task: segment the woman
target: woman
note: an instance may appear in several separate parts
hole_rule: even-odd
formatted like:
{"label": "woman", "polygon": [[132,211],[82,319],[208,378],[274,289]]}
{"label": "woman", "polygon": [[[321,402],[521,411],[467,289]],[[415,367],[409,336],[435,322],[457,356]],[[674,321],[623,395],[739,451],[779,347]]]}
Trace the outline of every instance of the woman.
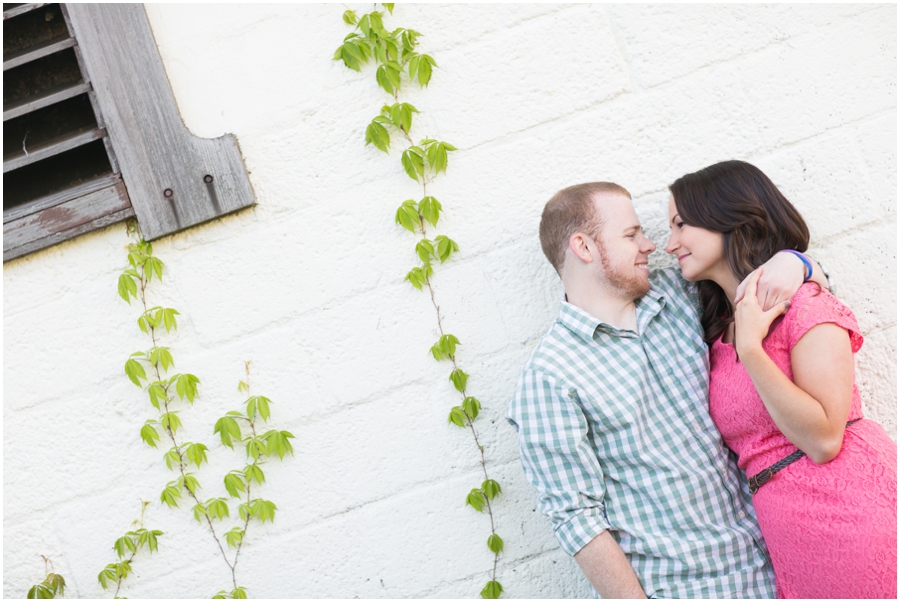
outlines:
{"label": "woman", "polygon": [[847,307],[815,283],[804,284],[790,303],[765,312],[758,306],[755,274],[740,304],[732,304],[739,282],[780,250],[806,251],[810,234],[800,214],[759,169],[742,161],[726,161],[681,177],[671,185],[669,252],[677,256],[685,280],[698,282],[705,339],[710,346],[710,412],[728,446],[738,454],[738,463],[749,478],[754,506],[772,559],[779,598],[896,598],[896,446],[877,423],[863,418],[858,390],[854,382],[853,354],[863,345],[856,319]]}

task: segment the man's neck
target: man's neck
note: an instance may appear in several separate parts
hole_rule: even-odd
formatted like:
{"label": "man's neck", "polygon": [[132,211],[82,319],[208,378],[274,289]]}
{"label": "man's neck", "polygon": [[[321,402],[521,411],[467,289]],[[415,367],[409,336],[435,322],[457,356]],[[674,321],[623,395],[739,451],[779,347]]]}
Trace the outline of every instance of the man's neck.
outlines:
{"label": "man's neck", "polygon": [[613,291],[597,283],[582,284],[570,283],[565,287],[567,301],[597,319],[618,329],[637,331],[636,308],[635,301],[623,298],[619,291]]}

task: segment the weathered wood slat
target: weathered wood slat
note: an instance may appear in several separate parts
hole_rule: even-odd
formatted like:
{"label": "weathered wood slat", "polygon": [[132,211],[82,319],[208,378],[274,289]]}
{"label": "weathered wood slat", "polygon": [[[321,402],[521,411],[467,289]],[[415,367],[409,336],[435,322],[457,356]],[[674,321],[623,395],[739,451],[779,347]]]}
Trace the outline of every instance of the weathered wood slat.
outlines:
{"label": "weathered wood slat", "polygon": [[18,248],[36,244],[43,240],[45,244],[50,240],[55,244],[89,230],[91,224],[95,225],[98,219],[130,209],[130,204],[122,182],[85,195],[4,224],[3,230],[4,262],[23,253],[17,253]]}
{"label": "weathered wood slat", "polygon": [[3,117],[4,122],[8,120],[78,95],[87,92],[91,87],[91,83],[84,82],[75,85],[20,105],[4,110]]}
{"label": "weathered wood slat", "polygon": [[44,238],[27,243],[4,252],[4,263],[8,261],[65,241],[87,233],[134,217],[134,212],[130,206],[126,209],[108,214],[74,228],[53,234]]}
{"label": "weathered wood slat", "polygon": [[92,193],[120,182],[121,178],[116,174],[108,174],[73,187],[3,211],[4,224],[20,218],[66,202],[72,199]]}
{"label": "weathered wood slat", "polygon": [[68,38],[63,40],[49,43],[29,50],[18,56],[14,55],[7,59],[4,59],[3,66],[4,71],[27,63],[32,61],[76,45],[76,40],[73,38]]}
{"label": "weathered wood slat", "polygon": [[3,169],[4,173],[61,153],[83,145],[103,137],[107,134],[103,128],[91,128],[70,133],[66,135],[52,139],[28,150],[27,154],[23,151],[12,154],[9,158],[4,157]]}
{"label": "weathered wood slat", "polygon": [[26,4],[8,9],[3,11],[3,19],[5,20],[31,11],[44,6],[46,6],[50,3],[34,3],[30,4]]}
{"label": "weathered wood slat", "polygon": [[149,241],[253,204],[254,198],[236,140],[230,134],[214,139],[197,138],[187,130],[181,119],[142,5],[136,4],[69,4],[66,8],[111,141],[143,235]]}

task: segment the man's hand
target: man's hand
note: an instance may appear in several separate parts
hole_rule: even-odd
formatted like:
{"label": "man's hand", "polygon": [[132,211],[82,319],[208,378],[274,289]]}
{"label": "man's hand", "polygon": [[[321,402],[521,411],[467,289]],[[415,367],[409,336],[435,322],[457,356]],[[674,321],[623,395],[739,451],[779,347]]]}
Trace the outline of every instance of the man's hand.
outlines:
{"label": "man's hand", "polygon": [[[743,298],[749,280],[754,272],[760,272],[757,286],[757,299],[760,307],[765,311],[791,300],[803,283],[806,271],[805,265],[800,259],[791,253],[778,252],[768,261],[744,279],[739,285],[736,291],[735,304],[739,303]],[[812,260],[813,274],[811,281],[819,284],[827,290],[828,286],[827,279],[816,262]]]}
{"label": "man's hand", "polygon": [[589,581],[602,598],[635,599],[647,599],[646,595],[633,569],[618,544],[607,529],[592,540],[575,555],[575,560]]}

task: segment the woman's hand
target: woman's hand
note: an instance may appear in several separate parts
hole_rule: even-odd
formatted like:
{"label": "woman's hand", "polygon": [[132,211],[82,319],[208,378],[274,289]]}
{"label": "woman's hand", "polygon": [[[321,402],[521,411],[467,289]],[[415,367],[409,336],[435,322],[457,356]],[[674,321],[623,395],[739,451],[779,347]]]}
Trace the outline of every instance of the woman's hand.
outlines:
{"label": "woman's hand", "polygon": [[779,303],[767,311],[762,310],[757,298],[757,288],[761,270],[756,270],[748,277],[744,297],[735,307],[735,331],[734,342],[735,350],[739,357],[745,357],[757,351],[762,351],[762,342],[768,334],[772,322],[786,311],[790,304],[790,301]]}

